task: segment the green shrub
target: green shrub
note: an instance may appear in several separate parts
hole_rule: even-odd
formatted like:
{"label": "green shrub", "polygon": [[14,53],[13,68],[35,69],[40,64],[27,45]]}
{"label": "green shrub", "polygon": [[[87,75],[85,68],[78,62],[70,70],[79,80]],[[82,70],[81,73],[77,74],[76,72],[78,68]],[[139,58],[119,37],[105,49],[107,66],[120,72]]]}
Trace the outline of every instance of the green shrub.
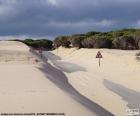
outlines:
{"label": "green shrub", "polygon": [[23,43],[27,44],[27,45],[37,49],[43,49],[47,50],[52,49],[52,43],[54,43],[50,40],[44,39],[35,40],[31,39],[26,39],[22,41],[24,42]]}
{"label": "green shrub", "polygon": [[114,47],[114,48],[126,50],[132,50],[137,49],[137,44],[136,46],[135,40],[133,36],[124,36],[117,38],[112,42]]}
{"label": "green shrub", "polygon": [[68,48],[69,48],[71,43],[70,44],[69,37],[67,36],[60,36],[56,38],[53,42],[54,47],[57,48],[61,46]]}
{"label": "green shrub", "polygon": [[72,47],[84,48],[107,48],[124,49],[140,49],[140,29],[124,29],[120,30],[107,32],[89,32],[85,34],[77,34],[70,36],[60,36],[55,39],[53,43],[55,48],[60,46],[69,47],[72,45]]}
{"label": "green shrub", "polygon": [[70,39],[70,41],[72,45],[72,47],[82,48],[83,47],[82,44],[82,40],[86,39],[85,38],[84,36],[72,36]]}

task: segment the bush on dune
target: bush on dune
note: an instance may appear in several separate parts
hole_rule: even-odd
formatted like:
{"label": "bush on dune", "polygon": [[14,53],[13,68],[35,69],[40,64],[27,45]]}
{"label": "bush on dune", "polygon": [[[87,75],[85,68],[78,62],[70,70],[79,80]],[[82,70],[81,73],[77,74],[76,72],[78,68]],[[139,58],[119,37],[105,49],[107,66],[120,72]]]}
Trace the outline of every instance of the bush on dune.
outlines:
{"label": "bush on dune", "polygon": [[60,36],[56,38],[53,42],[54,49],[55,48],[57,48],[61,46],[64,47],[69,48],[71,43],[70,44],[69,37],[67,36]]}
{"label": "bush on dune", "polygon": [[124,29],[120,30],[107,32],[89,32],[85,34],[78,34],[70,36],[60,36],[55,39],[53,43],[54,43],[55,48],[59,47],[60,46],[66,47],[70,47],[71,44],[73,46],[71,47],[86,48],[111,48],[116,49],[131,50],[140,49],[140,30],[138,29]]}
{"label": "bush on dune", "polygon": [[134,35],[135,42],[136,44],[136,48],[139,49],[140,49],[140,35]]}
{"label": "bush on dune", "polygon": [[32,48],[38,49],[51,50],[52,48],[52,43],[54,43],[50,40],[44,39],[35,40],[31,39],[26,39],[22,41],[24,43],[29,46],[34,47]]}
{"label": "bush on dune", "polygon": [[133,50],[137,49],[137,44],[136,46],[135,40],[133,36],[124,36],[117,38],[112,42],[114,47],[114,48],[126,50]]}
{"label": "bush on dune", "polygon": [[86,39],[85,39],[81,42],[83,47],[86,48],[94,48],[95,41],[96,40],[91,37],[90,37]]}
{"label": "bush on dune", "polygon": [[57,48],[61,46],[67,48],[73,47],[80,48],[104,48],[115,49],[132,50],[140,49],[140,29],[124,29],[120,30],[107,32],[94,32],[94,31],[83,34],[77,34],[70,36],[59,36],[55,38],[53,42],[50,40],[45,39],[37,40],[30,39],[22,40],[14,40],[16,41],[20,41],[28,45],[29,46],[33,47],[37,49],[41,49],[40,48],[44,49],[48,49]]}
{"label": "bush on dune", "polygon": [[82,48],[83,47],[82,43],[82,39],[83,41],[85,37],[83,36],[72,36],[71,38],[70,36],[70,41],[72,45],[72,47]]}

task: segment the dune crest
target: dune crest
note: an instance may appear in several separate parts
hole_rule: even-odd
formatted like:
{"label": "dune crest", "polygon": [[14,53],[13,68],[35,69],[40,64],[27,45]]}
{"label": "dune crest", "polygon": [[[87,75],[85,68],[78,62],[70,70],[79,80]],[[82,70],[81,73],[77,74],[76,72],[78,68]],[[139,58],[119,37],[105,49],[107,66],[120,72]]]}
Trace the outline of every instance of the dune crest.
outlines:
{"label": "dune crest", "polygon": [[20,42],[14,41],[1,41],[0,44],[0,64],[7,64],[11,63],[18,64],[22,63],[25,64],[33,64],[35,59],[33,55],[34,54],[32,54],[29,52],[30,48],[24,44]]}

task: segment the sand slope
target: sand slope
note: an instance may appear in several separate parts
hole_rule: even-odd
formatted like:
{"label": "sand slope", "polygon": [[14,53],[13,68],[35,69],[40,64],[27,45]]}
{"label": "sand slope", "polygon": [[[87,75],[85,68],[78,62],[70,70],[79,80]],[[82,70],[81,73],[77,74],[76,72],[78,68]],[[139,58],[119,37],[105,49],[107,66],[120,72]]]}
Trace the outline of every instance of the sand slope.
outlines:
{"label": "sand slope", "polygon": [[[28,113],[32,112],[39,113],[64,113],[68,116],[87,116],[106,115],[112,115],[104,109],[88,99],[82,95],[71,86],[68,82],[68,80],[63,72],[62,72],[48,63],[43,62],[47,59],[45,59],[41,60],[38,56],[39,55],[22,43],[18,42],[10,41],[11,42],[4,41],[0,42],[0,112],[15,113],[19,112],[24,113]],[[36,59],[40,62],[35,63],[35,59]]]}
{"label": "sand slope", "polygon": [[[16,113],[19,112],[24,113],[28,112],[49,113],[66,113],[66,116],[92,116],[96,114],[94,113],[79,103],[61,89],[59,88],[47,78],[47,74],[42,71],[44,63],[36,56],[30,52],[29,53],[29,48],[23,44],[19,42],[7,42],[4,41],[0,42],[0,95],[0,112]],[[34,62],[34,59],[38,59],[39,62],[37,63]]]}
{"label": "sand slope", "polygon": [[69,83],[78,91],[83,95],[85,96],[96,103],[102,106],[114,114],[118,116],[122,116],[126,115],[126,109],[131,108],[133,108],[140,109],[140,84],[139,86],[140,80],[140,62],[137,62],[135,58],[135,54],[139,51],[130,51],[116,50],[100,49],[100,50],[104,58],[102,59],[101,60],[101,66],[99,69],[98,63],[98,59],[95,58],[96,55],[99,50],[99,49],[81,49],[77,50],[73,48],[71,49],[60,48],[51,52],[44,52],[44,55],[48,58],[50,63],[57,68],[65,73],[65,74],[68,78]]}

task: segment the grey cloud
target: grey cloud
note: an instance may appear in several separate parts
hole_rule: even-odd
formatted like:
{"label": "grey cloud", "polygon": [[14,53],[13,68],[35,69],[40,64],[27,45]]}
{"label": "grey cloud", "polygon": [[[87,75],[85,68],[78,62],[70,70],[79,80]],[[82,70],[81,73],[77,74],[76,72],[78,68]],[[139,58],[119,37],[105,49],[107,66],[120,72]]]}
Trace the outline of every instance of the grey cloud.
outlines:
{"label": "grey cloud", "polygon": [[108,31],[114,29],[127,28],[134,27],[139,28],[140,24],[140,14],[139,16],[140,6],[139,8],[140,1],[138,0],[132,0],[134,1],[126,0],[118,0],[114,1],[110,0],[0,0],[0,36],[18,36],[22,35],[34,37],[45,37],[69,34],[80,33],[81,33],[89,31]]}

